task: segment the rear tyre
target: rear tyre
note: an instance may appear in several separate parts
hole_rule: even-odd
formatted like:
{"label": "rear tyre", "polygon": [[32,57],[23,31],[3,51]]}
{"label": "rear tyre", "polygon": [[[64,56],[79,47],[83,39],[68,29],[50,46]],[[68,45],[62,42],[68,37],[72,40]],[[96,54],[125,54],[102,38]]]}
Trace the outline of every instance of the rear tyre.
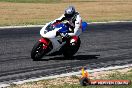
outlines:
{"label": "rear tyre", "polygon": [[46,54],[46,49],[43,49],[44,44],[41,42],[37,42],[34,46],[31,52],[31,58],[35,61],[39,60],[44,56],[42,55]]}
{"label": "rear tyre", "polygon": [[74,44],[76,45],[73,45],[69,43],[64,45],[63,48],[63,54],[65,58],[71,58],[78,50],[80,46],[81,40],[80,42],[80,38],[78,38],[78,41]]}

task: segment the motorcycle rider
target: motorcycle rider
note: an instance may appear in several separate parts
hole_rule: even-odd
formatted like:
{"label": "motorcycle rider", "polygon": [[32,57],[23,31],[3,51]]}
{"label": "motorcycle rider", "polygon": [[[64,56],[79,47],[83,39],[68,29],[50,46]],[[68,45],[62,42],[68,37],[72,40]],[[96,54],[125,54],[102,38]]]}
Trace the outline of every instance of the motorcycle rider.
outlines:
{"label": "motorcycle rider", "polygon": [[69,32],[63,35],[63,37],[69,37],[69,36],[76,40],[78,39],[78,37],[82,32],[82,20],[79,14],[75,9],[74,6],[69,6],[69,7],[65,9],[65,13],[63,14],[62,15],[62,16],[58,18],[53,21],[52,22],[53,25],[59,22],[66,21],[67,21],[66,25],[69,26]]}

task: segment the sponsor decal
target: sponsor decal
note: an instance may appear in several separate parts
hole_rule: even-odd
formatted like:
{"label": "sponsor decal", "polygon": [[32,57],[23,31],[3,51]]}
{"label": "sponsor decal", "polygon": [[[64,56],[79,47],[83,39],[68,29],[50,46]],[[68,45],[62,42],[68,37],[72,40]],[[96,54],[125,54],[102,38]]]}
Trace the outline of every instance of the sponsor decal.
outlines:
{"label": "sponsor decal", "polygon": [[101,79],[93,80],[90,79],[89,74],[88,72],[84,70],[84,66],[82,69],[82,76],[80,80],[80,84],[83,86],[92,85],[128,85],[132,82],[129,80],[115,80],[117,79],[113,80],[109,80],[105,79],[106,80]]}

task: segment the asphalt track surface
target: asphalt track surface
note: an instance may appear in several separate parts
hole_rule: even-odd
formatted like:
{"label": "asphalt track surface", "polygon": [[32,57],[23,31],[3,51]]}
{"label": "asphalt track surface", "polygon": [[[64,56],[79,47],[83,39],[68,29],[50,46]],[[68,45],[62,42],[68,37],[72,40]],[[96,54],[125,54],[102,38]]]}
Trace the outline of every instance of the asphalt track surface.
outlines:
{"label": "asphalt track surface", "polygon": [[33,78],[44,76],[46,76],[70,72],[75,71],[79,71],[82,66],[84,66],[88,68],[89,69],[95,69],[104,67],[125,65],[128,64],[132,64],[132,23],[110,23],[108,24],[90,24],[86,31],[80,36],[81,40],[81,46],[79,50],[76,55],[72,58],[68,58],[68,59],[62,57],[64,56],[60,55],[56,55],[43,57],[44,58],[40,61],[33,61],[30,57],[30,53],[33,46],[40,37],[39,32],[41,28],[40,27],[26,28],[20,28],[14,29],[16,28],[8,29],[0,29],[0,83],[5,82],[9,82]]}

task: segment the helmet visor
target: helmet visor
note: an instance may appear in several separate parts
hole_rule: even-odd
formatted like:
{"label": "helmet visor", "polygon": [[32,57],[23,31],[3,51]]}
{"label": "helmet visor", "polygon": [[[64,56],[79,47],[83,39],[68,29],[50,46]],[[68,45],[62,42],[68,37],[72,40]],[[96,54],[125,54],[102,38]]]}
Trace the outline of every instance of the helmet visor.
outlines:
{"label": "helmet visor", "polygon": [[73,15],[74,14],[64,14],[66,18],[71,18]]}

